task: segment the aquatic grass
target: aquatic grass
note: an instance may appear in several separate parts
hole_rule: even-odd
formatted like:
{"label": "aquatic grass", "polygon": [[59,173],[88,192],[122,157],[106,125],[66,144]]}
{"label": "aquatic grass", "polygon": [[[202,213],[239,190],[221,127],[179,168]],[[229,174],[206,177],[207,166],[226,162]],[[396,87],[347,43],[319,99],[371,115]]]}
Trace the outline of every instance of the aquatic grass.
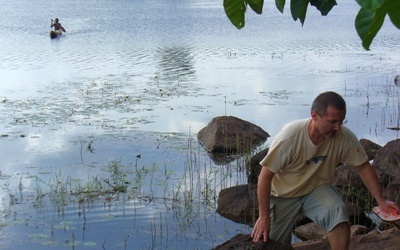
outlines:
{"label": "aquatic grass", "polygon": [[382,130],[386,129],[398,131],[400,130],[400,84],[396,80],[399,76],[395,74],[393,78],[390,77],[386,77],[386,80],[383,85],[384,87],[385,106],[382,108],[381,117],[381,124]]}
{"label": "aquatic grass", "polygon": [[345,187],[341,187],[342,196],[343,196],[345,201],[348,202],[355,204],[356,206],[360,208],[364,211],[370,211],[373,206],[375,206],[375,202],[374,198],[370,192],[367,191],[369,190],[363,189],[357,189],[350,181]]}
{"label": "aquatic grass", "polygon": [[[154,215],[150,226],[151,242],[151,247],[155,247],[161,242],[165,243],[172,238],[181,237],[199,238],[208,233],[212,228],[203,228],[202,223],[206,222],[210,211],[215,211],[218,193],[221,189],[238,182],[232,180],[240,175],[234,172],[240,170],[244,176],[243,160],[238,160],[226,165],[215,165],[194,138],[189,136],[187,140],[187,153],[182,166],[184,173],[169,169],[169,160],[164,160],[162,167],[155,163],[149,163],[143,164],[141,155],[137,155],[131,164],[124,164],[119,160],[113,160],[100,167],[90,166],[101,170],[94,175],[89,175],[85,178],[72,179],[61,170],[56,171],[51,177],[45,180],[38,176],[34,176],[36,185],[32,190],[34,207],[39,210],[43,209],[55,213],[48,226],[49,233],[53,239],[41,240],[41,244],[65,244],[73,248],[85,242],[73,237],[77,230],[82,230],[85,235],[85,226],[88,212],[96,206],[101,206],[103,210],[109,212],[108,217],[103,216],[100,220],[118,220],[119,216],[115,214],[115,209],[119,206],[131,206],[135,209],[139,206],[149,206],[160,205],[165,207],[167,214],[161,213]],[[79,229],[73,221],[55,224],[57,218],[65,218],[75,206],[79,210],[78,214],[84,229]],[[67,242],[57,242],[60,230],[71,232]],[[131,238],[127,237],[124,242],[126,248],[130,248]],[[102,244],[106,247],[107,239],[101,239],[98,245]],[[177,231],[171,231],[171,223],[177,226]],[[169,218],[168,213],[172,213],[173,221]],[[161,146],[164,139],[159,140]],[[80,145],[88,145],[86,141]]]}
{"label": "aquatic grass", "polygon": [[14,196],[13,192],[10,187],[10,182],[8,181],[2,185],[0,185],[0,186],[7,194],[9,196],[10,204],[14,204],[16,200],[15,195]]}
{"label": "aquatic grass", "polygon": [[[362,106],[366,116],[369,117],[371,111],[377,112],[380,118],[380,119],[375,122],[375,126],[369,128],[369,132],[377,137],[378,137],[380,132],[386,132],[387,130],[400,131],[400,85],[398,80],[399,78],[396,71],[394,69],[394,73],[386,76],[382,76],[380,81],[374,79],[370,82],[363,82],[361,85],[358,81],[354,84],[357,85],[352,89],[346,82],[344,88],[344,95],[347,97],[365,97],[365,102]],[[399,134],[395,133],[395,138],[398,138]],[[378,112],[377,106],[381,108]]]}

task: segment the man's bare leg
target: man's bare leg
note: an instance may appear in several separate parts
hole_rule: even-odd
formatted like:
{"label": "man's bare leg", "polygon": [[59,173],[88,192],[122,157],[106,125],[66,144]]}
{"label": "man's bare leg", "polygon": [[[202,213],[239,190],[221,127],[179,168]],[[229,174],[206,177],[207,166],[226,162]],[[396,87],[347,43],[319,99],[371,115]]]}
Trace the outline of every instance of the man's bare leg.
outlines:
{"label": "man's bare leg", "polygon": [[349,249],[350,233],[350,228],[347,222],[342,222],[335,226],[335,228],[329,232],[328,237],[330,245],[332,250],[345,250]]}

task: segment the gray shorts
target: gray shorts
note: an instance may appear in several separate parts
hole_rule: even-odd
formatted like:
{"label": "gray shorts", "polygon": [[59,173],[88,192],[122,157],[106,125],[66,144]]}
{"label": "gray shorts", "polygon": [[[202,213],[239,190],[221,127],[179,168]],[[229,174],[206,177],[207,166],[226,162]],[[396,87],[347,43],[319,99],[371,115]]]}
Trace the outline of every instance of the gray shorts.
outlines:
{"label": "gray shorts", "polygon": [[280,242],[290,244],[291,242],[291,236],[294,228],[295,222],[299,214],[303,214],[316,223],[320,227],[326,229],[329,233],[337,224],[350,221],[347,211],[346,206],[336,188],[327,183],[318,187],[308,195],[294,198],[283,198],[271,196],[270,203],[271,219],[270,238]]}

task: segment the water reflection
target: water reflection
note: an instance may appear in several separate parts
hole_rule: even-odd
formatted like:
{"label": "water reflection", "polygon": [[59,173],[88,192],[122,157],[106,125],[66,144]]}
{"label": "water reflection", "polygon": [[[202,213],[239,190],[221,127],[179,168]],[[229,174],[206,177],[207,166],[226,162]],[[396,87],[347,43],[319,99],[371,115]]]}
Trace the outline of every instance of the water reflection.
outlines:
{"label": "water reflection", "polygon": [[167,83],[171,81],[186,82],[188,81],[193,82],[196,74],[193,55],[190,47],[159,47],[157,50],[157,54],[160,58],[158,63],[160,71],[156,74],[160,76],[160,80],[167,82]]}
{"label": "water reflection", "polygon": [[[17,246],[22,247],[28,241],[33,243],[30,249],[41,249],[52,246],[104,245],[108,248],[126,246],[130,248],[157,247],[178,248],[184,244],[191,248],[210,248],[223,237],[220,233],[238,230],[233,222],[223,221],[215,212],[216,197],[220,189],[230,186],[239,179],[234,165],[219,170],[208,163],[203,150],[192,140],[188,141],[187,135],[170,135],[160,134],[154,138],[152,133],[132,135],[126,138],[102,137],[98,135],[73,143],[71,153],[56,154],[51,157],[47,154],[43,155],[44,159],[32,161],[30,165],[39,167],[32,167],[33,175],[23,172],[25,168],[14,170],[21,182],[22,191],[28,196],[22,200],[22,194],[3,204],[6,217],[14,213],[14,223],[12,227],[8,224],[7,231],[7,239],[13,239],[20,234],[21,244],[5,240],[2,245],[7,249]],[[114,189],[120,185],[126,185],[126,193]],[[181,168],[183,159],[186,163],[183,177]],[[119,156],[118,161],[109,162],[115,156]],[[94,154],[91,150],[86,150],[89,146],[96,149]],[[39,149],[32,148],[29,153],[33,153]],[[189,142],[191,150],[187,152]],[[35,209],[28,208],[31,204]],[[63,162],[59,167],[57,162]],[[27,218],[24,211],[29,214]]]}

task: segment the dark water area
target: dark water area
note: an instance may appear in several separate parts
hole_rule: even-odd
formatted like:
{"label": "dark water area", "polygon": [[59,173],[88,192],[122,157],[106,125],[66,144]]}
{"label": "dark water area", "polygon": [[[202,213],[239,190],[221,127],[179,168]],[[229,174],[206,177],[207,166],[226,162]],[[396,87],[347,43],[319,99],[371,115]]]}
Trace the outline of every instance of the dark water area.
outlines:
{"label": "dark water area", "polygon": [[[5,0],[0,11],[0,196],[0,249],[209,249],[228,240],[236,234],[250,232],[251,228],[227,220],[215,212],[219,190],[247,182],[244,156],[222,166],[215,163],[197,142],[196,135],[214,116],[231,115],[252,122],[272,135],[259,150],[268,145],[282,126],[292,120],[309,116],[311,101],[322,91],[333,90],[344,96],[348,104],[347,125],[360,138],[367,138],[381,145],[399,137],[398,131],[387,128],[399,127],[400,93],[393,80],[399,74],[400,58],[399,54],[400,40],[399,31],[387,20],[368,51],[363,50],[353,24],[358,8],[355,1],[340,1],[326,18],[310,6],[304,27],[292,20],[288,8],[282,16],[271,2],[266,2],[263,16],[248,11],[244,30],[236,30],[226,17],[221,2],[196,0],[168,0],[140,1],[133,0],[67,1],[56,2],[47,0],[17,1]],[[57,39],[49,39],[50,19],[59,18],[67,32]],[[117,191],[118,186],[127,188],[122,192]]]}

